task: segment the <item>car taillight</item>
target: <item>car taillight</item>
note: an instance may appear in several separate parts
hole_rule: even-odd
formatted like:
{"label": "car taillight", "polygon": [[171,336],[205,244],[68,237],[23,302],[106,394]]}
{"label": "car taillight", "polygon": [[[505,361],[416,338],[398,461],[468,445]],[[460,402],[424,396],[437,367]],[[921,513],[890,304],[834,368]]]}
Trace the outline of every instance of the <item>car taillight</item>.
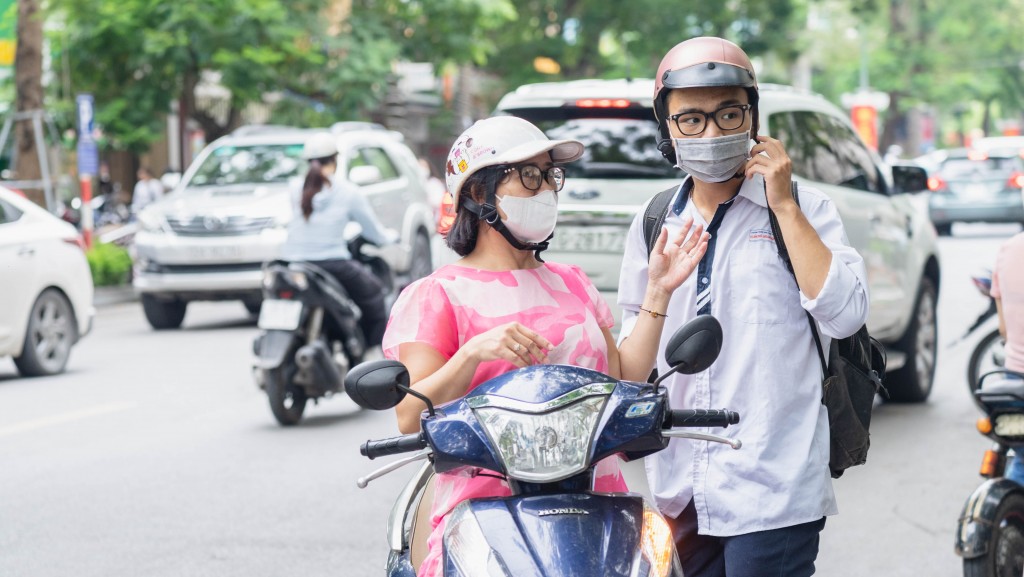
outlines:
{"label": "car taillight", "polygon": [[937,177],[929,177],[927,180],[927,184],[928,190],[933,192],[945,188],[946,184],[941,178]]}
{"label": "car taillight", "polygon": [[1011,175],[1008,181],[1008,186],[1012,188],[1020,189],[1024,189],[1024,172],[1017,171]]}
{"label": "car taillight", "polygon": [[576,101],[576,106],[582,108],[628,108],[631,102],[627,99],[581,99]]}
{"label": "car taillight", "polygon": [[456,212],[452,195],[446,191],[443,196],[440,208],[436,229],[439,234],[443,236],[447,234],[455,220]]}
{"label": "car taillight", "polygon": [[73,237],[67,237],[62,239],[64,242],[75,246],[84,252],[86,249],[85,243],[83,239],[80,235],[77,235]]}

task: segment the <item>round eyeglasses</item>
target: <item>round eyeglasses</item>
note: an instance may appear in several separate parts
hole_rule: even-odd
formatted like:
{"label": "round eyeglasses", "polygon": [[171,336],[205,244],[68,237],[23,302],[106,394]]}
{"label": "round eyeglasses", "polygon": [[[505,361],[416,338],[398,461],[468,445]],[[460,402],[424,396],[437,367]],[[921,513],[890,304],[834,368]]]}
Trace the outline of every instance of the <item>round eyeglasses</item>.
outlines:
{"label": "round eyeglasses", "polygon": [[565,171],[563,167],[557,166],[553,166],[545,170],[533,164],[522,164],[510,166],[504,170],[506,174],[512,171],[518,171],[521,182],[526,189],[533,191],[539,190],[542,185],[545,181],[552,186],[555,192],[560,192],[564,186],[565,182]]}
{"label": "round eyeglasses", "polygon": [[688,136],[694,136],[702,134],[706,129],[708,119],[713,119],[716,125],[722,130],[734,130],[739,128],[743,125],[747,111],[752,107],[748,104],[732,105],[722,107],[710,113],[699,111],[691,111],[672,115],[667,117],[674,122],[681,134]]}

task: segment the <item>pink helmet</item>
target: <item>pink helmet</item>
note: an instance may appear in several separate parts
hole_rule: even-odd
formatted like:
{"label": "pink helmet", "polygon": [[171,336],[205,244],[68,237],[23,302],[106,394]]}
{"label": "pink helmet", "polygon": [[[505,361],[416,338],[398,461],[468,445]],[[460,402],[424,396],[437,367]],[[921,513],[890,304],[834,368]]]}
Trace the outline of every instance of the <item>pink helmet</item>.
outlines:
{"label": "pink helmet", "polygon": [[[655,79],[655,88],[653,98],[654,109],[663,139],[669,139],[669,134],[666,122],[666,101],[669,91],[682,88],[735,86],[746,89],[752,109],[751,114],[752,122],[751,137],[756,136],[758,128],[757,108],[758,92],[756,77],[751,61],[741,48],[728,40],[716,37],[698,37],[681,42],[668,51],[660,63]],[[674,163],[674,155],[668,158]]]}

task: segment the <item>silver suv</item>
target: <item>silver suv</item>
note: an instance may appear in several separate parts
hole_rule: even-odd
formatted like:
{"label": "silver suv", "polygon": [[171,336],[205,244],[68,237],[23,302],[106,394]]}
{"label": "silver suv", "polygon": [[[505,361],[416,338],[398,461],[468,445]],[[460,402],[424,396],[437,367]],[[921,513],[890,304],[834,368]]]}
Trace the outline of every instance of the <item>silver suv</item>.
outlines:
{"label": "silver suv", "polygon": [[[828,193],[837,206],[852,245],[861,252],[867,265],[871,302],[868,331],[887,346],[889,373],[885,382],[893,400],[923,402],[931,391],[936,355],[936,311],[939,271],[935,233],[922,202],[913,194],[927,188],[924,170],[911,166],[887,167],[858,137],[844,113],[821,96],[783,86],[764,85],[760,87],[760,131],[783,141],[792,160],[795,178]],[[549,254],[551,260],[581,265],[617,314],[616,294],[626,232],[638,210],[657,192],[677,185],[684,174],[669,165],[657,149],[658,131],[652,108],[653,80],[585,80],[522,86],[499,101],[496,113],[517,115],[535,123],[552,138],[573,138],[586,143],[584,158],[567,166],[567,184],[561,195],[559,224]]]}
{"label": "silver suv", "polygon": [[[140,213],[134,248],[134,288],[140,295],[146,318],[156,330],[180,327],[190,300],[241,300],[250,312],[258,312],[261,303],[262,263],[277,258],[287,234],[286,227],[291,217],[290,190],[299,186],[308,166],[300,157],[304,142],[314,131],[287,127],[247,126],[206,146],[172,192]],[[400,286],[431,273],[431,236],[434,232],[433,215],[415,157],[398,134],[361,123],[340,123],[332,128],[339,144],[338,171],[365,195],[382,223],[402,234],[399,245],[378,250],[393,268]],[[339,230],[339,243],[345,240]]]}

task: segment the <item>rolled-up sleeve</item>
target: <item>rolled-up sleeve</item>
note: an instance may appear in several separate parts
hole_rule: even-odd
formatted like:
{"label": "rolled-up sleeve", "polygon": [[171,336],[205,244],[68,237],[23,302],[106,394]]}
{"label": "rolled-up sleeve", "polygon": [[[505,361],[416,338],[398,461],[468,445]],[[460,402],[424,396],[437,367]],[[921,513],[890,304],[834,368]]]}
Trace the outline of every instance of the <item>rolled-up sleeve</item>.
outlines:
{"label": "rolled-up sleeve", "polygon": [[802,204],[807,199],[813,199],[805,209],[805,213],[821,239],[832,254],[832,260],[824,284],[816,299],[809,299],[801,290],[801,305],[815,318],[824,334],[834,338],[844,338],[853,334],[867,321],[869,310],[869,297],[866,268],[862,256],[850,246],[839,214],[831,200],[821,193],[817,195],[801,195]]}

